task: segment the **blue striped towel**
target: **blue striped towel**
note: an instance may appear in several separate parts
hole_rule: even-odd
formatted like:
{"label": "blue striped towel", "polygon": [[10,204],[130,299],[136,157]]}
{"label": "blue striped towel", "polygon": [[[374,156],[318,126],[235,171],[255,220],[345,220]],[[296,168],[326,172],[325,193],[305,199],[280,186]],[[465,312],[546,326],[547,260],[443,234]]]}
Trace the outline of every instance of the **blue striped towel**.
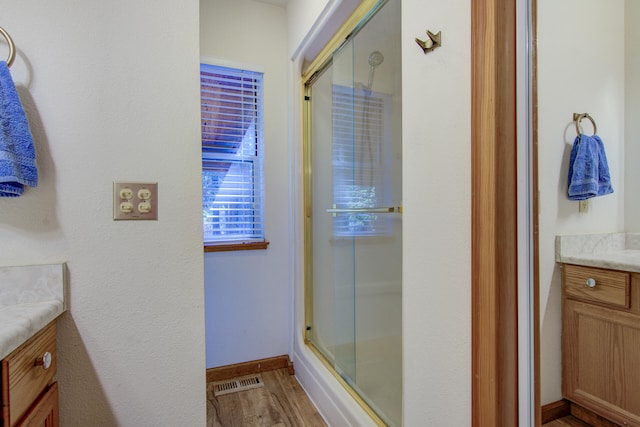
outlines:
{"label": "blue striped towel", "polygon": [[5,61],[0,61],[0,197],[17,197],[23,194],[25,185],[32,187],[37,187],[38,181],[38,170],[35,162],[36,155],[32,136],[24,109]]}

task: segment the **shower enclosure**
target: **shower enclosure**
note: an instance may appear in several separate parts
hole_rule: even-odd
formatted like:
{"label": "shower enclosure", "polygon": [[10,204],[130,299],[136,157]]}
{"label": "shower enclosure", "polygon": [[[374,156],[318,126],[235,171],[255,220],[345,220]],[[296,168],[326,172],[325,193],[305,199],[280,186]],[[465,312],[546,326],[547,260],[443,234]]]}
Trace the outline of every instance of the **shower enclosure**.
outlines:
{"label": "shower enclosure", "polygon": [[391,0],[377,4],[351,34],[315,72],[305,85],[306,113],[305,266],[306,270],[306,340],[367,407],[388,426],[401,426],[402,386],[401,280],[402,254],[402,184],[400,0]]}

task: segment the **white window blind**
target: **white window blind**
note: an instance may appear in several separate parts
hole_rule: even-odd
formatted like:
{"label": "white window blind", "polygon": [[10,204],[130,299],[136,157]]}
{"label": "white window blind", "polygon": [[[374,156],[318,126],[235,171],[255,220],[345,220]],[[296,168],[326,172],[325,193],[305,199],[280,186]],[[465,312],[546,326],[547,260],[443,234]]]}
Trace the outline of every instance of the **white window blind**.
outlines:
{"label": "white window blind", "polygon": [[264,219],[263,129],[263,74],[258,72],[201,64],[201,102],[203,213],[204,244],[265,240]]}
{"label": "white window blind", "polygon": [[[388,121],[389,117],[387,96],[367,89],[333,85],[333,142],[332,149],[333,175],[333,200],[336,208],[349,209],[372,208],[390,206],[392,199],[392,190],[387,188],[389,181],[389,156],[387,152],[389,133]],[[335,216],[333,223],[334,236],[374,236],[391,234],[390,215],[371,213],[355,212],[353,213],[341,213]]]}

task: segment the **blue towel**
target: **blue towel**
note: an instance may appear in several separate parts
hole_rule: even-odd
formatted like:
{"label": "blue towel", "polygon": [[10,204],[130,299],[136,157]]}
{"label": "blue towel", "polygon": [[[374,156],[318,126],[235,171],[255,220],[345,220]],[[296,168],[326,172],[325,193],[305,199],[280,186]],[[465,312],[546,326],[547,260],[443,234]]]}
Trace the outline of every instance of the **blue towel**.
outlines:
{"label": "blue towel", "polygon": [[583,134],[575,138],[571,154],[568,177],[568,197],[572,200],[583,200],[594,197],[613,193],[613,189],[611,183],[609,169],[603,143],[600,137],[596,135],[588,136]]}
{"label": "blue towel", "polygon": [[36,187],[38,183],[38,173],[35,161],[36,155],[32,137],[26,115],[8,68],[6,62],[0,60],[0,197],[17,197],[23,194],[25,185],[32,187]]}

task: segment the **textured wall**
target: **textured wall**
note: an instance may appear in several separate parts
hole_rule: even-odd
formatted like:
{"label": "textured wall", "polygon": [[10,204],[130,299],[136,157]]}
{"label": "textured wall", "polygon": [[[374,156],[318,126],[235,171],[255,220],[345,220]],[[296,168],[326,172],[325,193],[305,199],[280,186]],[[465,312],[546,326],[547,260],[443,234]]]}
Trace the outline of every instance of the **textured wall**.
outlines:
{"label": "textured wall", "polygon": [[640,67],[640,49],[638,49],[638,40],[640,40],[640,28],[635,24],[640,14],[640,3],[633,0],[625,0],[625,132],[624,136],[625,144],[625,191],[624,195],[625,213],[625,231],[636,231],[640,230],[640,184],[640,170],[637,166],[640,155],[640,136],[636,130],[637,119],[640,115]]}
{"label": "textured wall", "polygon": [[[470,2],[466,1],[411,0],[402,2],[403,135],[404,259],[403,277],[404,425],[470,425],[471,413],[471,132]],[[443,46],[426,56],[415,42],[414,37],[424,38],[427,28],[433,32],[442,31]]]}
{"label": "textured wall", "polygon": [[[142,1],[81,2],[66,0],[56,2],[3,0],[1,25],[13,36],[19,54],[11,70],[27,108],[37,148],[41,185],[18,199],[0,199],[0,265],[10,265],[67,262],[70,274],[70,311],[61,318],[58,329],[61,424],[68,426],[147,426],[205,425],[205,363],[201,229],[198,53],[198,2]],[[159,221],[119,222],[112,221],[112,184],[114,180],[153,181],[159,184]]]}

